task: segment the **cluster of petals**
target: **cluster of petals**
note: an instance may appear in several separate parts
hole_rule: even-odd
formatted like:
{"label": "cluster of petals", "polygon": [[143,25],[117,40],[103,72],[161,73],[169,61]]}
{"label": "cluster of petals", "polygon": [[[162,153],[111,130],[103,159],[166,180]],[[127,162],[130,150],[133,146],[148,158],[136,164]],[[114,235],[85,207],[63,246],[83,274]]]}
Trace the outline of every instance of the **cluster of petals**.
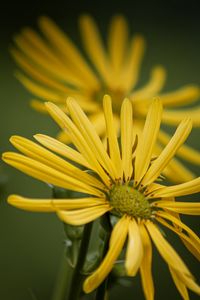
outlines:
{"label": "cluster of petals", "polygon": [[[30,28],[24,28],[14,39],[15,45],[11,50],[12,55],[23,72],[17,71],[16,75],[25,87],[36,97],[31,101],[31,105],[36,109],[43,112],[47,110],[43,101],[52,101],[66,112],[65,102],[68,95],[74,97],[90,118],[100,136],[105,136],[104,117],[100,102],[104,94],[112,95],[115,125],[120,131],[120,120],[119,115],[122,99],[128,97],[133,103],[135,131],[141,132],[151,99],[156,96],[160,98],[165,109],[162,116],[162,122],[168,125],[177,126],[183,118],[190,116],[193,122],[193,126],[200,126],[200,108],[196,106],[192,108],[186,107],[198,101],[200,93],[199,87],[192,85],[186,85],[174,91],[165,93],[161,92],[166,78],[166,70],[161,66],[156,66],[152,69],[149,80],[143,87],[137,88],[141,64],[145,48],[145,41],[141,35],[130,36],[126,20],[121,16],[114,16],[110,23],[106,47],[103,41],[101,35],[93,19],[87,15],[82,15],[79,21],[84,54],[80,52],[71,39],[48,17],[40,17],[38,22],[41,33],[38,33]],[[179,183],[193,179],[196,175],[176,158],[181,158],[194,164],[200,165],[200,153],[187,145],[183,145],[177,152],[177,156],[173,158],[163,172],[170,180]],[[171,135],[160,129],[157,142],[155,147],[158,154],[167,144]],[[59,140],[66,143],[71,140],[66,131],[60,131]]]}
{"label": "cluster of petals", "polygon": [[174,198],[200,192],[200,177],[196,178],[184,183],[170,186],[165,186],[162,181],[158,181],[162,173],[191,132],[192,126],[191,120],[187,118],[180,123],[171,139],[163,150],[155,158],[154,150],[158,136],[162,115],[162,104],[160,100],[154,100],[149,108],[143,129],[139,135],[133,124],[132,102],[125,98],[122,104],[120,114],[120,137],[118,134],[112,109],[112,102],[110,96],[105,95],[103,101],[103,111],[106,130],[106,141],[102,142],[95,128],[76,101],[72,98],[67,98],[67,115],[58,106],[50,102],[46,103],[46,108],[51,116],[68,135],[74,147],[69,146],[49,136],[41,134],[35,135],[36,143],[25,138],[17,136],[11,137],[11,142],[22,154],[11,152],[4,153],[2,158],[5,162],[27,174],[46,183],[81,193],[82,197],[71,199],[34,199],[13,195],[8,198],[8,202],[12,205],[25,210],[45,212],[55,212],[62,221],[74,225],[83,225],[92,221],[107,213],[112,214],[113,208],[109,199],[109,192],[114,184],[131,186],[143,194],[150,204],[152,212],[152,216],[148,218],[140,218],[132,216],[128,212],[119,217],[117,222],[113,227],[107,253],[97,269],[85,280],[83,288],[86,293],[93,291],[107,277],[120,254],[125,246],[125,267],[128,276],[135,276],[138,271],[140,272],[144,293],[147,300],[154,300],[154,286],[152,274],[152,241],[168,266],[174,282],[183,299],[189,299],[188,288],[200,295],[200,289],[188,268],[160,231],[160,226],[166,227],[178,235],[188,249],[196,258],[200,260],[200,241],[196,234],[181,221],[179,214],[200,215],[200,204],[196,202],[186,202],[176,201]]}

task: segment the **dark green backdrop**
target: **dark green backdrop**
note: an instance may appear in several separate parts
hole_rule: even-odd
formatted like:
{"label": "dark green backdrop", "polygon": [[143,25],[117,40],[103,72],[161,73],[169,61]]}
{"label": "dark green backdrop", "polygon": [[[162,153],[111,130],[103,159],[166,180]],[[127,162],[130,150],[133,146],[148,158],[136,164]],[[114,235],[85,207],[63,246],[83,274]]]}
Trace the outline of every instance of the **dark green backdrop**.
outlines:
{"label": "dark green backdrop", "polygon": [[[1,4],[0,51],[0,152],[12,149],[8,141],[10,136],[16,134],[29,137],[36,133],[56,134],[57,126],[46,116],[38,114],[29,107],[29,101],[30,95],[13,76],[16,67],[9,54],[8,49],[12,41],[12,36],[16,33],[25,25],[30,25],[36,27],[36,18],[43,13],[49,15],[57,21],[60,26],[78,40],[77,17],[81,12],[88,12],[94,15],[104,31],[109,21],[109,17],[116,13],[122,13],[128,18],[132,32],[141,32],[146,36],[148,46],[142,68],[141,82],[146,79],[151,67],[155,64],[161,63],[167,68],[168,76],[166,91],[188,83],[200,84],[200,23],[198,13],[198,3],[193,1],[125,1],[92,1],[76,0],[63,2],[58,0],[38,3],[34,1],[27,1],[25,5],[17,1],[13,3],[8,1]],[[47,186],[28,177],[0,162],[1,179],[7,179],[7,183],[0,195],[0,300],[33,300],[35,294],[38,300],[49,300],[50,298],[63,247],[63,240],[64,236],[61,225],[54,215],[30,213],[22,212],[6,205],[6,198],[8,194],[15,193],[32,197],[47,197],[51,195]],[[181,299],[174,286],[165,265],[155,252],[154,257],[154,271],[156,290],[156,299]],[[111,299],[143,299],[139,278],[135,278],[132,288],[116,288]],[[197,278],[199,275],[197,263],[193,257],[187,253],[175,236],[169,236]],[[200,130],[194,130],[188,141],[199,150],[200,147],[199,136]],[[189,225],[198,233],[199,225],[199,218],[184,218]],[[190,167],[199,174],[199,167]],[[191,293],[191,299],[199,298]]]}

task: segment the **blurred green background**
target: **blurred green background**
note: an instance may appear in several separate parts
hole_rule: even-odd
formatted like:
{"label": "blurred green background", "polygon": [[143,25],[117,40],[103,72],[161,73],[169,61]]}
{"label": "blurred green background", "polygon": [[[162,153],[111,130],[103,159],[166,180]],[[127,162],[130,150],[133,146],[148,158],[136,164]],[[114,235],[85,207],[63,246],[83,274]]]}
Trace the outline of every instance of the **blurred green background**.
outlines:
{"label": "blurred green background", "polygon": [[[24,26],[28,25],[36,28],[37,17],[43,14],[51,16],[77,43],[79,39],[77,25],[77,18],[81,12],[91,13],[96,19],[101,29],[105,33],[110,17],[116,13],[122,13],[127,17],[132,32],[140,32],[145,36],[147,43],[147,49],[142,66],[140,85],[146,80],[152,66],[156,64],[163,64],[169,72],[165,89],[167,91],[188,83],[200,84],[200,21],[198,13],[198,1],[135,1],[85,1],[59,1],[43,2],[30,1],[25,3],[8,1],[1,4],[0,51],[0,149],[1,153],[12,148],[9,142],[9,136],[16,134],[31,138],[34,133],[42,133],[56,135],[57,127],[48,116],[41,115],[31,109],[29,105],[30,93],[24,89],[14,76],[15,64],[9,54],[8,49],[12,42],[12,36]],[[0,201],[0,300],[50,300],[63,249],[64,234],[62,226],[55,215],[23,212],[7,205],[6,200],[7,196],[12,193],[33,197],[48,197],[52,194],[47,186],[0,162],[1,181],[8,181],[1,190]],[[155,250],[153,262],[156,292],[155,299],[181,299],[173,284],[166,266]],[[134,280],[131,288],[117,287],[111,292],[111,299],[144,299],[138,275]],[[175,236],[169,233],[170,240],[175,246],[197,278],[200,276],[197,262],[184,248]],[[194,129],[188,142],[198,150],[200,145],[199,136],[200,130]],[[184,220],[198,233],[199,221],[198,217],[190,218],[185,216]],[[191,166],[192,170],[199,174],[199,167]],[[191,292],[191,299],[199,299]],[[189,198],[198,200],[197,196]]]}

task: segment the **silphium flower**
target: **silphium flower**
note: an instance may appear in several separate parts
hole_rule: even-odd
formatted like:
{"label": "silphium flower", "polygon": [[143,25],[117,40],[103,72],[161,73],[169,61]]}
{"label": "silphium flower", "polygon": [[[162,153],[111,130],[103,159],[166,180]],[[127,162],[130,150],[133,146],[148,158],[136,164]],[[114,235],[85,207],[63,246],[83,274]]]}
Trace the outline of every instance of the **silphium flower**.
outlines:
{"label": "silphium flower", "polygon": [[[74,44],[71,39],[62,32],[53,21],[46,17],[39,18],[38,22],[42,35],[29,28],[24,28],[20,34],[16,35],[14,39],[15,45],[11,50],[12,55],[25,74],[17,72],[17,77],[28,90],[37,97],[30,104],[39,111],[47,111],[43,101],[52,101],[66,112],[65,100],[67,96],[75,97],[81,106],[90,118],[100,136],[105,136],[104,117],[100,102],[104,94],[111,94],[113,101],[113,109],[116,126],[119,130],[120,124],[120,110],[122,98],[128,97],[133,104],[134,119],[135,125],[141,131],[152,97],[159,96],[165,109],[162,118],[163,123],[168,125],[177,126],[184,117],[188,116],[192,118],[194,126],[200,126],[200,107],[184,109],[187,105],[195,102],[200,94],[200,88],[193,85],[186,85],[177,90],[166,93],[160,93],[165,82],[166,72],[162,66],[156,66],[152,69],[149,80],[143,87],[137,88],[140,69],[145,47],[145,42],[142,36],[129,37],[128,27],[125,19],[121,16],[115,16],[111,21],[108,34],[106,48],[94,20],[89,15],[84,15],[80,17],[80,30],[83,46],[88,62]],[[176,182],[184,182],[194,178],[194,174],[181,163],[176,157],[163,172],[168,178]],[[198,152],[188,146],[184,145],[177,152],[178,156],[195,164],[200,164],[200,156]],[[157,154],[169,141],[170,137],[165,131],[160,130],[155,148]],[[62,131],[59,135],[59,140],[69,143],[69,135]]]}
{"label": "silphium flower", "polygon": [[[108,276],[121,252],[125,248],[125,268],[128,276],[135,276],[138,271],[140,272],[144,293],[147,300],[154,300],[154,287],[151,268],[152,260],[152,241],[168,266],[175,284],[183,299],[189,299],[187,288],[200,295],[200,288],[196,283],[190,271],[177,253],[163,235],[160,226],[164,225],[179,236],[185,245],[196,258],[200,259],[200,241],[196,234],[180,220],[179,214],[194,215],[200,215],[200,203],[175,201],[175,197],[196,193],[200,191],[200,177],[179,185],[165,186],[159,179],[162,172],[188,136],[192,128],[191,119],[184,119],[180,124],[169,142],[157,158],[152,156],[154,146],[158,135],[162,112],[162,106],[160,100],[154,100],[150,106],[142,133],[137,139],[133,124],[131,102],[126,98],[122,104],[120,118],[120,141],[117,137],[112,108],[111,98],[104,95],[103,106],[104,115],[106,126],[107,150],[96,132],[94,127],[75,100],[68,98],[67,103],[68,116],[59,107],[52,103],[46,103],[47,109],[55,121],[68,133],[75,148],[71,148],[57,140],[45,135],[38,134],[34,137],[41,145],[21,137],[13,136],[10,142],[24,154],[9,152],[3,154],[3,161],[33,177],[60,187],[80,192],[82,197],[74,199],[31,199],[11,194],[7,201],[12,205],[25,210],[47,212],[56,212],[59,218],[68,224],[75,225],[82,225],[90,222],[107,213],[117,217],[117,222],[113,227],[107,253],[97,269],[85,280],[83,287],[85,292],[89,293],[98,287],[104,279]],[[79,165],[83,166],[84,170],[79,169]]]}

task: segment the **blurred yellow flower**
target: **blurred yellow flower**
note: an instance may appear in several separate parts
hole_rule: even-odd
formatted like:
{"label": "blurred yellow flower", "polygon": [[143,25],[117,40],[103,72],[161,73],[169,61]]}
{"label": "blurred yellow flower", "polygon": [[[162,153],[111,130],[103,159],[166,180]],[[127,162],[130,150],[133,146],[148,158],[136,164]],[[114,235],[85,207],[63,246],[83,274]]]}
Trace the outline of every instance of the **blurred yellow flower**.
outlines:
{"label": "blurred yellow flower", "polygon": [[[160,93],[165,81],[166,74],[163,67],[157,66],[152,69],[148,83],[137,90],[136,86],[139,76],[140,67],[143,56],[145,45],[144,39],[138,35],[130,38],[126,21],[122,16],[115,16],[111,21],[107,41],[107,49],[106,49],[93,19],[87,15],[82,15],[80,19],[80,31],[85,52],[90,62],[88,62],[69,38],[57,26],[54,22],[47,17],[41,17],[38,22],[43,37],[29,28],[24,28],[21,33],[14,37],[15,45],[11,50],[12,55],[17,63],[26,74],[25,75],[18,71],[16,75],[26,88],[39,98],[32,100],[31,105],[39,111],[46,111],[44,101],[51,101],[57,104],[66,112],[65,102],[68,95],[74,97],[89,116],[100,136],[104,136],[105,132],[101,102],[103,94],[111,94],[113,101],[113,110],[117,128],[119,128],[119,115],[122,99],[127,97],[133,102],[134,122],[140,132],[143,125],[149,104],[154,96],[159,96],[165,109],[162,119],[163,123],[177,126],[184,117],[189,116],[193,122],[193,126],[200,126],[200,107],[177,110],[171,110],[197,101],[200,94],[200,88],[190,84],[170,93]],[[174,158],[172,162],[164,172],[168,178],[176,182],[183,182],[194,178],[194,174],[185,167],[181,162]],[[200,166],[200,156],[198,152],[185,145],[177,152],[178,156]],[[158,154],[168,142],[170,137],[166,132],[160,130],[155,150]],[[69,141],[69,136],[62,131],[59,135],[59,140],[66,143]]]}
{"label": "blurred yellow flower", "polygon": [[[89,293],[98,287],[111,271],[124,246],[126,245],[125,262],[125,268],[128,276],[135,276],[139,269],[146,300],[154,300],[154,287],[151,269],[152,259],[152,241],[167,264],[175,284],[183,299],[189,299],[187,288],[200,295],[200,287],[196,284],[192,275],[178,254],[163,236],[158,227],[163,225],[175,232],[182,240],[187,248],[196,258],[200,259],[200,241],[196,234],[180,220],[179,214],[200,215],[200,203],[174,201],[176,197],[200,192],[200,177],[179,185],[166,186],[161,182],[156,182],[180,146],[184,143],[192,128],[191,119],[185,119],[181,122],[173,136],[158,157],[152,157],[154,147],[159,131],[162,114],[162,105],[160,100],[154,100],[149,109],[143,130],[138,139],[133,126],[132,105],[128,98],[124,100],[121,107],[120,120],[120,143],[117,137],[112,108],[111,98],[106,95],[103,101],[103,109],[106,126],[107,150],[101,140],[92,124],[77,103],[70,97],[67,101],[68,116],[57,106],[51,102],[46,104],[47,110],[60,127],[66,130],[76,150],[46,135],[36,134],[35,138],[42,146],[24,138],[16,136],[11,137],[11,143],[24,154],[9,152],[3,154],[3,161],[31,176],[54,185],[82,193],[82,197],[74,199],[31,199],[11,194],[7,201],[12,205],[25,210],[47,212],[56,212],[59,218],[68,224],[77,225],[83,225],[96,219],[108,212],[115,215],[118,221],[113,228],[107,253],[97,269],[85,280],[83,287],[85,292]],[[78,165],[85,167],[89,172],[80,169]],[[66,157],[67,161],[60,157]],[[69,161],[75,162],[77,166]]]}

